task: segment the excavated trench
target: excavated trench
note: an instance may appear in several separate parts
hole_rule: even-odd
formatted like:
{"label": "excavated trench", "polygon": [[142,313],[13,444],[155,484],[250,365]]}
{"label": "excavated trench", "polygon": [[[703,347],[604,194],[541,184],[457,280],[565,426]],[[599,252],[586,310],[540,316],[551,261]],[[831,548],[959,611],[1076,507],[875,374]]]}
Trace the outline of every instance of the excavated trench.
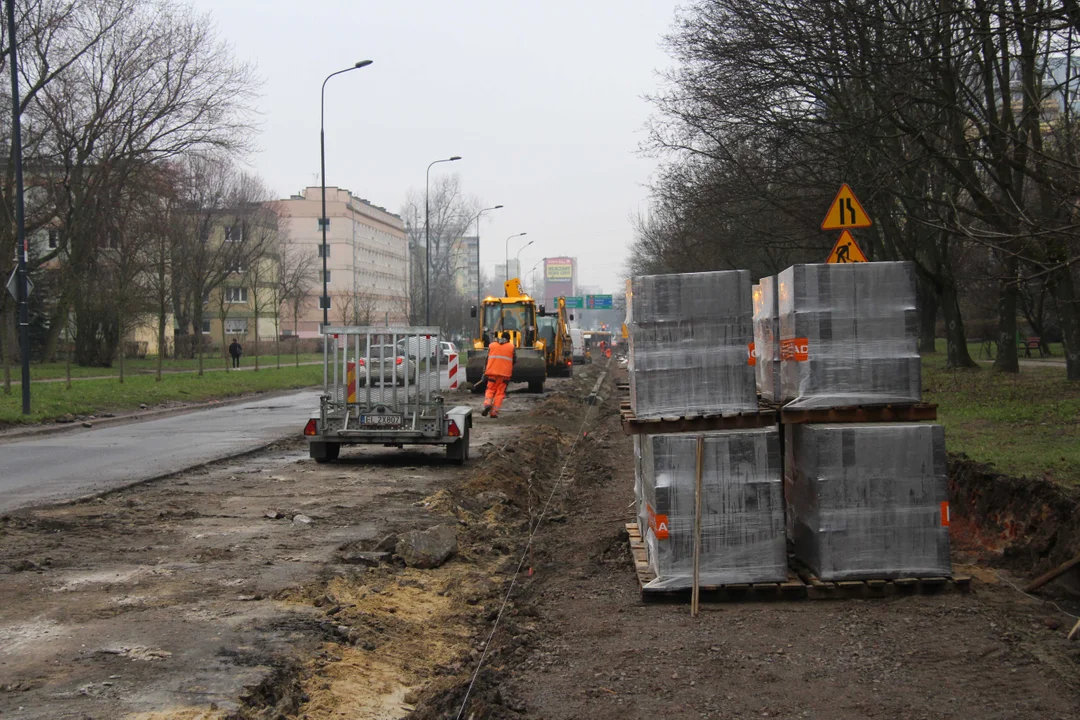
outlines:
{"label": "excavated trench", "polygon": [[[549,396],[523,422],[523,426],[503,445],[490,447],[461,480],[426,497],[421,504],[434,514],[431,522],[456,526],[458,549],[451,559],[436,569],[413,569],[398,562],[365,567],[281,592],[276,600],[302,606],[315,617],[322,640],[314,655],[285,664],[243,698],[240,709],[228,716],[234,720],[265,720],[289,717],[316,720],[345,717],[384,718],[437,718],[454,710],[470,680],[516,568],[529,531],[554,487],[588,408],[578,383]],[[535,629],[527,614],[519,612],[511,600],[486,658],[486,668],[499,667],[519,648],[529,645]],[[493,717],[489,705],[498,670],[484,669],[477,684],[476,717]],[[585,451],[592,441],[584,437],[571,456],[565,480],[596,471],[596,461]],[[556,523],[566,519],[555,506],[547,518]],[[354,550],[376,550],[375,544]],[[527,581],[527,569],[517,581]]]}

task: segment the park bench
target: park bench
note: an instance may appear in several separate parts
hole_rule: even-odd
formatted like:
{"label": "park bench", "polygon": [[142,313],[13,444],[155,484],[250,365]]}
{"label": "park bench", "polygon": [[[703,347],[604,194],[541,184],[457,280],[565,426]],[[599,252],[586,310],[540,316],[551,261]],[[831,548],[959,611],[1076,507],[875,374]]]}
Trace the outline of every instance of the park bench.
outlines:
{"label": "park bench", "polygon": [[1044,357],[1041,341],[1040,337],[1030,337],[1025,340],[1020,340],[1018,343],[1018,349],[1024,351],[1025,357],[1032,357],[1032,350],[1038,351],[1040,357]]}

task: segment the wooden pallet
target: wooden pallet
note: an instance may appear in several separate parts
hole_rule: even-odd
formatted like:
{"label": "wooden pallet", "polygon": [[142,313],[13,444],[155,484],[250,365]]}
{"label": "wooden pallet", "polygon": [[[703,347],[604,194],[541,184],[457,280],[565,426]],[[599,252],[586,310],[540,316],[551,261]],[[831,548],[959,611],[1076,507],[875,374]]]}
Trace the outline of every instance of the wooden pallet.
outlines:
{"label": "wooden pallet", "polygon": [[761,428],[776,425],[779,417],[774,407],[759,406],[759,410],[729,414],[713,414],[645,419],[636,418],[628,402],[624,401],[619,405],[623,431],[626,435],[679,433]]}
{"label": "wooden pallet", "polygon": [[[833,582],[822,581],[806,568],[796,565],[795,572],[789,570],[788,581],[780,583],[762,583],[700,586],[700,600],[708,602],[764,601],[807,599],[816,600],[862,598],[876,598],[900,595],[926,595],[950,592],[968,592],[971,586],[971,578],[967,576],[879,579]],[[626,524],[632,556],[643,602],[688,602],[692,591],[652,589],[646,587],[655,577],[648,564],[647,553],[637,522]]]}
{"label": "wooden pallet", "polygon": [[[767,601],[802,599],[807,596],[808,589],[805,583],[793,573],[789,573],[788,581],[782,582],[756,583],[743,583],[723,585],[700,585],[700,600],[710,602]],[[645,546],[637,523],[628,523],[625,527],[629,535],[631,551],[643,601],[652,603],[661,602],[673,602],[684,603],[690,601],[691,589],[668,590],[646,587],[655,577],[649,566]]]}
{"label": "wooden pallet", "polygon": [[868,423],[932,421],[937,419],[937,405],[928,403],[903,404],[860,405],[830,408],[812,409],[780,409],[780,421],[784,424],[831,423]]}
{"label": "wooden pallet", "polygon": [[830,582],[820,580],[809,570],[803,567],[797,567],[798,574],[808,587],[810,599],[871,598],[911,594],[928,595],[949,592],[966,592],[970,590],[972,579],[968,576],[931,577],[886,579],[874,579]]}

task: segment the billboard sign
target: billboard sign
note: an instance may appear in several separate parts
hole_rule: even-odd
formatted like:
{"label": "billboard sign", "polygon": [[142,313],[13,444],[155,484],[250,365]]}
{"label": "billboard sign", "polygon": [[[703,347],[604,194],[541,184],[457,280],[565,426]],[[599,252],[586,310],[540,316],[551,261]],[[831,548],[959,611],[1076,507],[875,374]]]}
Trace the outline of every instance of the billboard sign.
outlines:
{"label": "billboard sign", "polygon": [[548,281],[570,281],[573,277],[573,266],[571,258],[550,258],[546,261],[545,272],[545,276]]}

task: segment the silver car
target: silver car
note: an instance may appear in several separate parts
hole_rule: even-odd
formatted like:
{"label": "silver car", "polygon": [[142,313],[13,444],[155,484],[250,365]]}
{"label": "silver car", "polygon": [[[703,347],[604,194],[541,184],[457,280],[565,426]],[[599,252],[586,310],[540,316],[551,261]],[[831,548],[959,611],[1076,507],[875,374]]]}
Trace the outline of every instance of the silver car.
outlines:
{"label": "silver car", "polygon": [[[407,375],[411,383],[416,376],[416,364],[414,358],[402,356],[400,347],[396,349],[393,345],[380,345],[371,347],[365,358],[360,359],[356,371],[358,387],[365,387],[369,373],[373,384],[380,384],[385,385],[395,383],[400,386],[405,385]],[[370,362],[370,371],[366,366]]]}

